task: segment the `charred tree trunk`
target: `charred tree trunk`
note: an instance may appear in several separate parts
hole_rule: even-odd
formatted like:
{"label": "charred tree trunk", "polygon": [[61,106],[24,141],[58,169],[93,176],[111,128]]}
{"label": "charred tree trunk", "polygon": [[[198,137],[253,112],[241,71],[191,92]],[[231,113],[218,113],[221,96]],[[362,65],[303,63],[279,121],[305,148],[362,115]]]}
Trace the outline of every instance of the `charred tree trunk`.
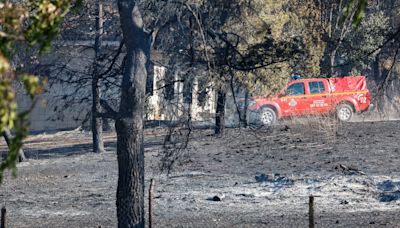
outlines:
{"label": "charred tree trunk", "polygon": [[225,126],[225,106],[226,96],[226,92],[223,86],[222,86],[218,89],[217,96],[216,116],[215,134],[218,135],[223,135],[223,133]]}
{"label": "charred tree trunk", "polygon": [[329,73],[330,73],[329,77],[334,77],[335,75],[335,66],[336,58],[337,48],[333,49],[330,53],[329,66]]}
{"label": "charred tree trunk", "polygon": [[373,63],[373,70],[374,74],[373,77],[376,83],[377,81],[379,85],[381,79],[381,75],[380,72],[381,74],[380,63],[380,58],[379,53],[375,58],[374,62]]}
{"label": "charred tree trunk", "polygon": [[338,50],[334,43],[332,42],[328,42],[327,47],[324,52],[324,56],[322,59],[320,66],[320,72],[328,77],[334,77],[335,75],[335,66],[337,50]]}
{"label": "charred tree trunk", "polygon": [[242,124],[242,126],[246,128],[247,126],[248,128],[247,113],[249,102],[249,92],[246,88],[244,102],[243,113],[242,118],[240,120]]}
{"label": "charred tree trunk", "polygon": [[112,126],[110,122],[110,119],[106,118],[103,118],[102,121],[102,125],[103,131],[106,131],[107,132],[112,130]]}
{"label": "charred tree trunk", "polygon": [[98,3],[98,15],[96,19],[96,33],[94,49],[95,51],[95,60],[93,65],[92,86],[92,126],[93,148],[93,152],[98,153],[104,152],[104,144],[102,135],[103,131],[102,124],[102,119],[98,115],[101,109],[100,100],[100,90],[98,62],[100,57],[101,41],[101,36],[103,33],[103,8],[101,3]]}
{"label": "charred tree trunk", "polygon": [[144,30],[141,13],[137,5],[137,1],[131,0],[118,0],[118,6],[120,15],[120,19],[126,50],[126,61],[121,86],[121,93],[120,106],[115,125],[117,134],[117,155],[119,171],[118,176],[117,199],[117,207],[118,227],[124,228],[135,227],[144,227],[145,223],[144,216],[144,159],[143,136],[143,120],[145,96],[145,91],[147,75],[146,63],[150,55],[151,36]]}
{"label": "charred tree trunk", "polygon": [[[13,137],[13,136],[10,131],[9,129],[5,129],[3,133],[3,136],[8,146],[9,147],[10,147],[11,141]],[[26,160],[26,158],[23,150],[22,147],[19,151],[19,162],[22,162]]]}

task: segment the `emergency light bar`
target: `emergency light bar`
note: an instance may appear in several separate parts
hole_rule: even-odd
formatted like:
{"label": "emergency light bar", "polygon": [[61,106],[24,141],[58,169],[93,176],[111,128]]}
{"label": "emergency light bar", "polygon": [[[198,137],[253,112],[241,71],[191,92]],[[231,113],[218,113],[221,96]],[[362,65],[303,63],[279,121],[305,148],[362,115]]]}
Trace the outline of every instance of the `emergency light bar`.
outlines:
{"label": "emergency light bar", "polygon": [[299,75],[291,75],[291,78],[294,80],[300,79],[302,77]]}

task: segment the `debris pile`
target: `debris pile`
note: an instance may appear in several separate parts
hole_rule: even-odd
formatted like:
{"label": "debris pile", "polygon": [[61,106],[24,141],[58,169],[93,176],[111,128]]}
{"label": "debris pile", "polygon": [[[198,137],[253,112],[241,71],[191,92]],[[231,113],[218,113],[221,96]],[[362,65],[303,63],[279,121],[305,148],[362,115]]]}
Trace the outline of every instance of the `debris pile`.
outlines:
{"label": "debris pile", "polygon": [[400,181],[384,180],[386,181],[380,182],[377,185],[378,190],[382,191],[379,195],[379,200],[382,202],[389,202],[394,201],[400,199]]}
{"label": "debris pile", "polygon": [[267,175],[263,173],[259,175],[256,175],[255,178],[256,182],[265,184],[265,186],[272,188],[273,192],[275,192],[283,188],[288,186],[292,186],[294,183],[294,181],[288,178],[277,173],[273,175]]}

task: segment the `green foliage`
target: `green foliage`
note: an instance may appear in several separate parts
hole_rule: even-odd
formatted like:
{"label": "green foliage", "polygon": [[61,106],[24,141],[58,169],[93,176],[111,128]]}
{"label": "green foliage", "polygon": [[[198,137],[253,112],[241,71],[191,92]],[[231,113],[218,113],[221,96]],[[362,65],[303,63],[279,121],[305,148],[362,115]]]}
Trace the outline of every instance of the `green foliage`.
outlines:
{"label": "green foliage", "polygon": [[67,1],[63,0],[30,0],[30,10],[35,13],[31,18],[30,23],[24,34],[28,44],[32,46],[37,45],[39,46],[40,51],[48,51],[51,46],[51,42],[56,36],[59,32],[59,26],[61,21],[65,15],[67,11],[69,5]]}
{"label": "green foliage", "polygon": [[389,18],[381,11],[368,13],[368,17],[365,17],[361,22],[357,29],[352,32],[344,43],[339,52],[341,59],[344,63],[348,63],[352,71],[360,72],[363,69],[367,68],[370,62],[375,59],[376,55],[378,54],[377,47],[381,46],[385,40],[386,35],[389,27]]}
{"label": "green foliage", "polygon": [[[367,9],[367,1],[361,0],[345,0],[337,1],[333,0],[321,1],[317,4],[312,0],[293,1],[301,5],[306,5],[307,7],[302,15],[314,15],[311,17],[303,16],[301,21],[307,23],[303,30],[312,34],[313,43],[317,44],[318,54],[313,56],[319,56],[320,75],[327,77],[331,77],[337,75],[346,75],[352,72],[360,72],[368,67],[371,61],[375,56],[374,50],[378,50],[383,41],[389,27],[388,18],[379,7],[384,3],[375,4]],[[310,53],[314,52],[312,48]]]}
{"label": "green foliage", "polygon": [[42,88],[41,84],[40,86],[39,78],[33,75],[27,74],[22,74],[20,78],[21,82],[23,83],[24,87],[28,94],[31,98],[32,99],[38,94],[41,92]]}
{"label": "green foliage", "polygon": [[14,120],[12,125],[15,132],[15,136],[11,140],[9,147],[9,151],[7,154],[6,158],[0,164],[0,183],[2,183],[3,178],[3,174],[6,169],[10,169],[12,172],[13,176],[16,176],[16,165],[18,160],[20,147],[21,149],[23,145],[23,139],[25,139],[28,135],[28,130],[27,126],[28,122],[28,116],[29,112],[24,112],[19,114],[18,114],[16,118]]}
{"label": "green foliage", "polygon": [[357,27],[361,24],[362,21],[365,16],[365,12],[368,2],[367,0],[350,0],[345,6],[343,9],[343,12],[341,17],[339,21],[339,23],[343,25],[343,24],[346,19],[351,13],[353,9],[355,9],[354,16],[353,14],[352,21],[353,25]]}
{"label": "green foliage", "polygon": [[13,3],[9,1],[0,1],[0,100],[0,133],[2,133],[7,129],[12,129],[16,136],[11,140],[6,158],[0,163],[0,184],[3,177],[3,174],[6,169],[11,169],[15,175],[16,171],[16,165],[19,154],[19,151],[22,146],[24,138],[28,136],[28,118],[29,110],[25,112],[18,114],[15,92],[13,85],[13,81],[20,80],[24,86],[29,96],[33,99],[41,90],[41,85],[38,78],[33,75],[23,73],[19,75],[13,68],[11,63],[14,51],[16,46],[26,44],[32,47],[36,47],[41,51],[49,50],[51,42],[57,34],[59,25],[62,19],[68,10],[69,4],[69,0],[29,0],[28,2],[18,3]]}
{"label": "green foliage", "polygon": [[83,0],[77,0],[72,4],[71,9],[71,10],[73,13],[77,13],[80,9],[82,9],[84,1],[83,3]]}
{"label": "green foliage", "polygon": [[14,123],[16,120],[17,115],[16,110],[17,112],[17,107],[15,99],[15,94],[12,88],[12,84],[10,80],[4,80],[0,81],[0,97],[1,95],[0,104],[0,131],[3,132],[6,128],[10,128],[10,129],[14,127]]}
{"label": "green foliage", "polygon": [[0,54],[0,75],[1,75],[7,72],[10,68],[10,64],[8,60],[4,56]]}
{"label": "green foliage", "polygon": [[241,0],[241,15],[235,19],[233,19],[226,24],[224,29],[229,32],[240,35],[241,39],[238,47],[244,57],[253,56],[253,62],[258,61],[266,66],[262,67],[244,73],[240,72],[235,73],[239,81],[247,87],[253,95],[258,95],[263,96],[275,93],[281,89],[288,81],[292,73],[300,74],[307,77],[319,75],[319,62],[323,54],[324,48],[317,34],[307,22],[316,20],[317,16],[307,20],[303,19],[312,15],[310,12],[311,7],[299,1],[293,1],[285,0],[281,1],[267,0],[261,0],[247,1]]}

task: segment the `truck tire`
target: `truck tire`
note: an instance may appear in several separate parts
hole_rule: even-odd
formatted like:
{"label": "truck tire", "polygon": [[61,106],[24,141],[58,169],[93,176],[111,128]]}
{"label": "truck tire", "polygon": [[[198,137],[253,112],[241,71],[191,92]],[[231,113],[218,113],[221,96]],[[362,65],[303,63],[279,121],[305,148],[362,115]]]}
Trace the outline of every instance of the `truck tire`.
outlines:
{"label": "truck tire", "polygon": [[337,119],[341,121],[346,122],[350,121],[352,117],[354,112],[352,106],[348,104],[342,103],[343,104],[339,104],[336,108],[336,115]]}
{"label": "truck tire", "polygon": [[275,111],[272,108],[268,107],[262,107],[259,111],[259,120],[260,124],[264,125],[265,126],[270,126],[274,124],[275,124],[277,118],[276,115]]}

